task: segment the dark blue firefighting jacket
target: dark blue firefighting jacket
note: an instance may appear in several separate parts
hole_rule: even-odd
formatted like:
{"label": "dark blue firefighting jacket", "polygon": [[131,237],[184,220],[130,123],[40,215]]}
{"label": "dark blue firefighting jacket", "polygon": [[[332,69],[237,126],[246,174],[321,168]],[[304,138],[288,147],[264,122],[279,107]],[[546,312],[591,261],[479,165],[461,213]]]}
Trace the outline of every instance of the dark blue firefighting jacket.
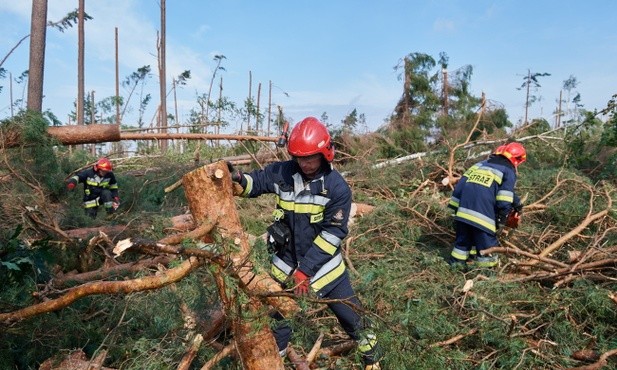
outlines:
{"label": "dark blue firefighting jacket", "polygon": [[89,168],[79,172],[70,179],[69,182],[80,183],[84,183],[84,195],[83,200],[85,208],[98,207],[99,205],[97,201],[103,190],[107,190],[111,191],[112,198],[117,197],[118,195],[118,185],[116,181],[115,176],[111,171],[108,172],[102,177],[95,172],[93,168]]}
{"label": "dark blue firefighting jacket", "polygon": [[255,197],[267,193],[276,194],[276,209],[284,211],[281,221],[288,225],[292,235],[288,247],[273,255],[271,275],[282,284],[297,268],[310,277],[311,287],[319,296],[323,296],[347,276],[346,268],[341,254],[341,244],[348,232],[348,222],[352,199],[351,189],[341,175],[328,164],[324,164],[320,173],[312,180],[304,180],[299,166],[294,160],[273,163],[262,169],[244,175],[242,197]]}
{"label": "dark blue firefighting jacket", "polygon": [[520,200],[514,191],[517,176],[514,167],[507,158],[499,155],[492,155],[489,159],[475,164],[466,171],[455,187],[448,206],[455,211],[455,219],[491,233],[496,234],[498,222],[504,222],[512,207],[520,204]]}

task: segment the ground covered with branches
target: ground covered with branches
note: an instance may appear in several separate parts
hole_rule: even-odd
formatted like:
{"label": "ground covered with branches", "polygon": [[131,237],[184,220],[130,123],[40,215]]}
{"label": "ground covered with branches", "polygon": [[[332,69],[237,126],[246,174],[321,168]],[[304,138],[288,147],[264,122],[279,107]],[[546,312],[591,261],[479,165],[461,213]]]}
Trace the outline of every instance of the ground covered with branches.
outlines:
{"label": "ground covered with branches", "polygon": [[[468,166],[484,158],[496,143],[477,140],[464,149],[441,144],[423,156],[378,168],[386,139],[372,136],[354,137],[339,147],[342,161],[335,164],[351,184],[355,202],[370,205],[372,210],[356,217],[346,240],[344,254],[354,285],[376,329],[384,354],[383,369],[550,369],[615,367],[617,363],[617,199],[616,151],[613,145],[584,146],[577,137],[558,132],[543,136],[531,131],[518,133],[525,138],[529,161],[521,166],[516,190],[526,204],[519,229],[501,231],[500,263],[497,269],[480,269],[472,264],[455,270],[446,263],[454,238],[451,215],[446,206],[451,193],[450,179],[460,176]],[[71,287],[88,281],[62,279],[72,272],[74,276],[141,261],[143,256],[129,254],[113,259],[109,254],[118,240],[132,235],[156,241],[174,232],[170,217],[188,212],[182,190],[164,191],[196,166],[191,156],[158,156],[114,160],[122,198],[121,211],[112,218],[87,219],[80,208],[80,196],[65,192],[62,180],[74,170],[91,163],[88,155],[55,149],[38,156],[45,147],[25,147],[3,150],[0,176],[2,236],[0,255],[0,276],[4,283],[0,296],[0,313],[4,314],[61,296]],[[104,366],[117,369],[177,369],[199,332],[206,337],[214,322],[224,323],[234,318],[222,315],[212,268],[205,265],[174,284],[159,289],[125,294],[101,294],[84,297],[61,309],[14,322],[0,322],[0,368],[34,369],[49,358],[56,366],[71,353],[81,349],[89,360],[104,352]],[[317,299],[300,300],[303,312],[291,322],[296,331],[291,346],[299,356],[308,355],[317,341],[322,349],[314,355],[313,369],[359,369],[358,359],[351,348],[335,349],[347,339],[331,314]],[[244,229],[256,237],[251,258],[267,271],[269,256],[261,236],[271,220],[274,199],[268,196],[257,199],[236,199]],[[242,369],[233,354],[205,367],[231,342],[230,332],[223,330],[198,347],[189,368]],[[159,274],[178,266],[182,261],[159,261],[136,270],[96,277],[93,281],[143,277]],[[67,232],[73,228],[120,226],[122,231],[108,238],[74,239]],[[206,148],[205,158],[218,158],[235,153]],[[285,359],[288,369],[296,368],[291,359]],[[187,242],[182,247],[200,247]]]}

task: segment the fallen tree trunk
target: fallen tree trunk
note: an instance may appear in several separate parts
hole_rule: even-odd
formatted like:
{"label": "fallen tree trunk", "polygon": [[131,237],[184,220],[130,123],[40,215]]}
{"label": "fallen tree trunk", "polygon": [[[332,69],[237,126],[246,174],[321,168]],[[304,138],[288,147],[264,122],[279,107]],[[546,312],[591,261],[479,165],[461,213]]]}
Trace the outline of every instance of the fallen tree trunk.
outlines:
{"label": "fallen tree trunk", "polygon": [[[229,134],[211,134],[189,133],[139,133],[121,132],[119,125],[107,124],[91,124],[89,125],[51,126],[47,128],[47,133],[52,137],[64,145],[73,145],[94,143],[115,142],[126,140],[167,140],[171,139],[184,140],[222,140],[276,142],[279,138],[266,136],[237,135]],[[10,129],[3,133],[3,147],[6,148],[16,147],[24,144],[22,136],[19,129]]]}

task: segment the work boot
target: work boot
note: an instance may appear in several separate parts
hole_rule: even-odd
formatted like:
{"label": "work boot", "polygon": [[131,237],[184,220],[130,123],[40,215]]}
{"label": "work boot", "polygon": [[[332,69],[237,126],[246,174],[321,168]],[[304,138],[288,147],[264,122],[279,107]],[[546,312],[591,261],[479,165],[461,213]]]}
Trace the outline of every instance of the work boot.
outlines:
{"label": "work boot", "polygon": [[93,219],[96,219],[97,215],[97,208],[86,208],[85,211],[86,215]]}

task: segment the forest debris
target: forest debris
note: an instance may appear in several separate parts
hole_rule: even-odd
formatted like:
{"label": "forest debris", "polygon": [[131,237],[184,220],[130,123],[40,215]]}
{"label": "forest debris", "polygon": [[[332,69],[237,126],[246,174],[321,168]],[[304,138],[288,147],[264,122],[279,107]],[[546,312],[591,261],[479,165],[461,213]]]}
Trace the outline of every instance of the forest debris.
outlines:
{"label": "forest debris", "polygon": [[102,232],[113,238],[115,236],[121,233],[126,230],[127,226],[125,225],[104,225],[106,226],[82,228],[67,230],[65,232],[70,238],[79,239],[85,239],[89,237],[98,232]]}
{"label": "forest debris", "polygon": [[68,290],[60,297],[29,306],[16,311],[5,313],[0,313],[0,322],[9,323],[29,318],[43,313],[55,311],[68,306],[79,299],[90,295],[128,293],[140,291],[157,289],[179,281],[203,264],[195,257],[190,257],[177,267],[167,270],[165,273],[158,276],[149,276],[130,280],[118,281],[105,281],[88,283]]}
{"label": "forest debris", "polygon": [[577,235],[584,230],[593,222],[606,216],[612,208],[612,199],[610,195],[606,189],[605,193],[607,200],[607,207],[603,210],[592,215],[593,205],[593,196],[590,197],[590,201],[589,212],[585,219],[575,228],[544,249],[539,255],[541,257],[545,257],[563,245],[569,240],[573,237]]}
{"label": "forest debris", "polygon": [[470,291],[474,284],[474,281],[470,279],[467,279],[462,289],[463,294],[464,293],[468,293],[466,292]]}
{"label": "forest debris", "polygon": [[320,332],[320,334],[309,353],[307,354],[306,359],[309,364],[313,363],[321,347],[324,338],[324,334]]}
{"label": "forest debris", "polygon": [[176,370],[188,370],[192,362],[196,356],[199,349],[203,341],[203,337],[201,334],[197,334],[193,339],[192,343],[187,352],[186,352]]}
{"label": "forest debris", "polygon": [[601,355],[598,361],[592,364],[574,368],[567,369],[570,370],[597,370],[602,368],[608,364],[608,358],[614,355],[617,355],[617,349],[613,349]]}
{"label": "forest debris", "polygon": [[308,361],[296,352],[293,348],[294,347],[289,346],[287,350],[287,356],[295,368],[297,370],[310,370],[309,363]]}
{"label": "forest debris", "polygon": [[102,365],[107,355],[107,351],[100,351],[97,356],[91,360],[89,360],[84,352],[80,349],[68,354],[60,364],[56,365],[57,361],[55,358],[50,358],[41,363],[39,370],[111,370],[115,370],[114,368],[104,367]]}
{"label": "forest debris", "polygon": [[235,343],[232,342],[232,343],[226,346],[213,357],[206,362],[202,367],[200,370],[209,370],[213,368],[219,362],[226,357],[227,357],[232,354],[235,349]]}
{"label": "forest debris", "polygon": [[441,347],[449,345],[455,343],[460,340],[468,336],[475,334],[478,330],[477,328],[473,328],[468,332],[464,334],[460,334],[453,337],[449,339],[431,344],[430,347]]}
{"label": "forest debris", "polygon": [[571,357],[576,360],[588,362],[593,362],[598,360],[600,356],[600,355],[597,351],[590,349],[585,349],[574,352]]}
{"label": "forest debris", "polygon": [[53,280],[53,284],[55,288],[59,288],[69,284],[84,283],[95,280],[101,280],[124,275],[132,272],[136,272],[159,265],[165,265],[170,262],[170,257],[166,256],[157,256],[153,258],[143,259],[135,262],[131,262],[110,267],[104,267],[96,270],[79,273],[58,274]]}

